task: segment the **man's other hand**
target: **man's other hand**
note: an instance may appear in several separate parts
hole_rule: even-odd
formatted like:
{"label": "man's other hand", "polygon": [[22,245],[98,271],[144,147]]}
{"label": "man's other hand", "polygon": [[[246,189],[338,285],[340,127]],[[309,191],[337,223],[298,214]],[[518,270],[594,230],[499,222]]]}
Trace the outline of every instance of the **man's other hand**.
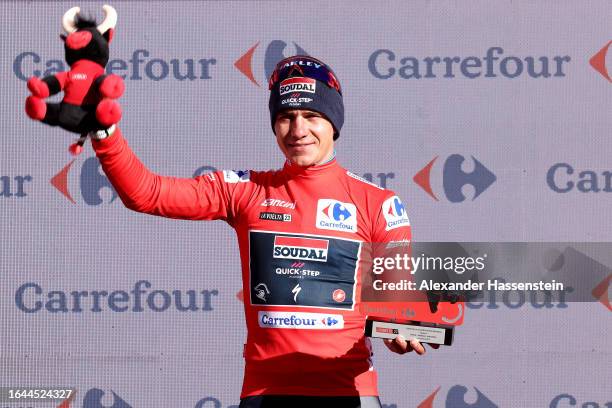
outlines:
{"label": "man's other hand", "polygon": [[[421,355],[425,354],[426,351],[423,344],[421,344],[418,340],[414,339],[407,341],[403,336],[399,335],[394,339],[384,339],[384,343],[388,349],[395,353],[399,354],[403,354],[414,351],[418,354]],[[428,345],[434,349],[438,349],[440,345],[436,344],[430,344]]]}

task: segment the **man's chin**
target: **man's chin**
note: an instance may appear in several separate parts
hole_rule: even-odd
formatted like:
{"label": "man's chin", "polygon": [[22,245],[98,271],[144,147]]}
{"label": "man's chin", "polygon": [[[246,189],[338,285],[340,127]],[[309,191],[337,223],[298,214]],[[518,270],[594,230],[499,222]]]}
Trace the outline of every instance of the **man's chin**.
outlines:
{"label": "man's chin", "polygon": [[309,156],[301,155],[295,155],[291,157],[290,156],[290,161],[295,164],[301,167],[307,167],[311,166],[315,164],[315,159]]}
{"label": "man's chin", "polygon": [[315,164],[313,162],[312,160],[306,160],[302,158],[296,160],[292,160],[293,163],[301,167],[309,167]]}

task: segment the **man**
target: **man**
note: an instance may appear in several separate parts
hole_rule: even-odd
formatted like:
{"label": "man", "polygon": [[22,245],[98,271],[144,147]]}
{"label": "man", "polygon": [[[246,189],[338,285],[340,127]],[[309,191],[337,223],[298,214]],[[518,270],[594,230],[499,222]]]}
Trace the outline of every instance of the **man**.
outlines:
{"label": "man", "polygon": [[[245,171],[223,171],[188,179],[158,176],[148,171],[130,149],[117,128],[92,133],[93,145],[107,175],[125,205],[132,210],[166,217],[196,220],[224,219],[236,230],[240,249],[243,280],[244,302],[248,336],[244,351],[246,363],[240,407],[294,407],[318,405],[322,407],[379,407],[376,372],[372,368],[370,340],[364,337],[364,316],[358,311],[363,272],[360,268],[361,252],[364,243],[384,243],[410,240],[409,222],[403,210],[393,213],[391,205],[403,207],[395,195],[348,172],[336,162],[333,144],[339,135],[345,117],[340,84],[331,69],[321,61],[307,56],[295,56],[280,61],[270,80],[270,111],[272,127],[278,144],[287,159],[282,170],[265,172]],[[385,343],[391,351],[401,354],[414,350],[419,354],[426,352],[421,343],[398,338]]]}

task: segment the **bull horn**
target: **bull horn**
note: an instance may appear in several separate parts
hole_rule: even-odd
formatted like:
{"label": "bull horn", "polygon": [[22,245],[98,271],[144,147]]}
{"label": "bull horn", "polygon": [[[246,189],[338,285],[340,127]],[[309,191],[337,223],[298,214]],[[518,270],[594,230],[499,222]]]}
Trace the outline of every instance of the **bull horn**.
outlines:
{"label": "bull horn", "polygon": [[97,30],[103,35],[108,29],[114,29],[117,22],[117,12],[112,6],[108,5],[103,5],[103,9],[105,16],[104,20],[101,24],[97,26]]}
{"label": "bull horn", "polygon": [[76,15],[80,12],[80,8],[78,7],[74,7],[70,9],[64,14],[64,15],[62,19],[62,25],[67,34],[71,34],[77,30],[75,26],[75,19]]}

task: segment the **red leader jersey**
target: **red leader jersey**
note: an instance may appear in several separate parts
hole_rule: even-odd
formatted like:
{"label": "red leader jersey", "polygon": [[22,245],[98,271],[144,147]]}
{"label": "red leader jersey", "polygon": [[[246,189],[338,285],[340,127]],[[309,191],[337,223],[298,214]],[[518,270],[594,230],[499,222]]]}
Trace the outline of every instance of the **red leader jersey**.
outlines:
{"label": "red leader jersey", "polygon": [[92,143],[105,172],[125,205],[132,210],[172,218],[195,220],[224,220],[236,230],[240,250],[243,282],[245,316],[248,332],[244,353],[246,364],[241,398],[254,395],[369,396],[378,394],[376,373],[372,367],[370,342],[364,335],[365,317],[359,310],[362,273],[360,266],[364,244],[410,240],[409,221],[401,201],[391,191],[379,188],[342,168],[335,159],[324,164],[305,168],[287,162],[280,171],[219,171],[190,179],[159,176],[150,172],[133,153],[118,129],[113,136]]}

